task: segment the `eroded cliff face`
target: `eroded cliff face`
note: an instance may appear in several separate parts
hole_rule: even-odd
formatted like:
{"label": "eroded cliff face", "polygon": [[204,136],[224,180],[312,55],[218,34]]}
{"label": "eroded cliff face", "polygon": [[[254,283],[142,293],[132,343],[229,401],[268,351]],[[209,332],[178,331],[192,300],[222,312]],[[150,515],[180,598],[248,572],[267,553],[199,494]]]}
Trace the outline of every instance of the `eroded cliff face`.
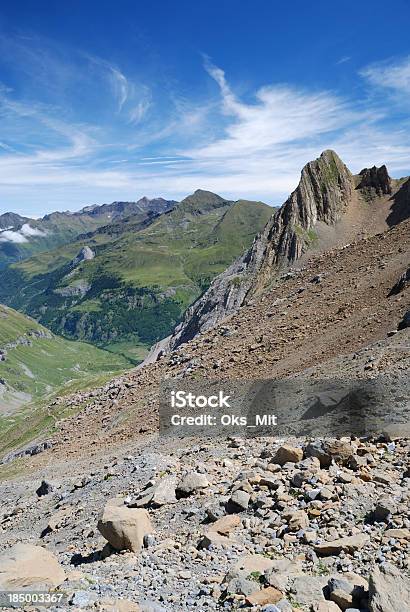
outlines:
{"label": "eroded cliff face", "polygon": [[202,297],[188,309],[183,322],[176,329],[168,345],[171,350],[193,338],[199,332],[208,329],[237,310],[249,296],[266,284],[268,278],[299,258],[317,238],[314,229],[318,221],[332,226],[338,221],[346,210],[355,188],[354,177],[335,152],[326,149],[319,158],[309,163],[303,168],[299,185],[282,206],[270,219],[263,230],[255,239],[250,249],[230,266],[225,272],[216,278]]}

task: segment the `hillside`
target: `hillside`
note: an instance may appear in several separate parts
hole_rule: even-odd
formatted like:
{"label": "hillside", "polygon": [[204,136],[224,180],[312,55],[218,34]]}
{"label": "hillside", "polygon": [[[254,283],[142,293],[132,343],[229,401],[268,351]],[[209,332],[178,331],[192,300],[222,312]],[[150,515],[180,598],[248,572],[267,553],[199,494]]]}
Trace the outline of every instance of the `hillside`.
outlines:
{"label": "hillside", "polygon": [[[343,200],[332,178],[310,197],[303,188],[298,192],[297,211],[287,201],[252,245],[263,245],[260,261],[273,264],[267,275],[261,265],[252,278],[252,289],[240,308],[153,363],[125,373],[100,386],[54,399],[44,409],[54,422],[52,432],[39,422],[34,435],[31,421],[20,424],[20,439],[9,442],[17,450],[3,457],[1,492],[5,508],[0,543],[4,548],[33,542],[45,548],[63,575],[59,582],[71,605],[87,609],[180,612],[193,609],[265,609],[308,612],[358,610],[365,612],[401,612],[410,595],[408,506],[409,502],[409,394],[410,286],[409,281],[410,222],[406,192],[393,182],[392,193],[375,196],[375,176],[385,180],[386,172],[377,170],[337,183],[349,197]],[[303,412],[299,437],[271,430],[255,438],[249,430],[228,429],[219,437],[193,434],[186,438],[158,433],[161,384],[164,380],[194,391],[201,382],[206,387],[262,381],[292,385],[326,382],[331,409],[320,413],[321,433],[312,433],[312,421]],[[341,410],[335,381],[380,383],[390,392],[389,402],[378,416],[375,434],[357,435],[356,395],[346,395],[349,418]],[[274,252],[278,239],[295,233],[287,212],[303,215],[323,202],[329,224],[322,220],[320,240],[305,251],[295,240],[280,242],[291,250]],[[161,244],[167,228],[175,235],[186,232],[186,210],[176,212],[170,227],[162,226]],[[196,198],[183,204],[195,218],[202,219]],[[76,261],[93,265],[91,249],[84,248]],[[361,189],[360,197],[351,201],[350,180]],[[392,408],[404,404],[404,423]],[[210,211],[226,205],[212,197]],[[232,235],[221,220],[216,231]],[[287,262],[283,269],[275,263],[284,254]],[[339,436],[334,425],[342,425],[346,435]],[[336,213],[344,223],[333,226]]]}
{"label": "hillside", "polygon": [[[34,317],[53,331],[70,338],[85,340],[127,355],[137,361],[141,359],[142,350],[169,334],[186,309],[230,263],[250,246],[256,233],[261,230],[272,213],[272,209],[265,204],[240,200],[236,202],[227,201],[217,195],[199,190],[168,212],[148,217],[133,215],[83,235],[61,248],[47,252],[12,266],[0,273],[0,299],[5,303]],[[90,255],[86,260],[81,254],[86,246]]]}
{"label": "hillside", "polygon": [[349,244],[356,239],[383,231],[410,216],[410,178],[391,179],[385,166],[364,169],[355,177],[334,151],[323,151],[319,158],[309,163],[303,168],[299,185],[282,206],[271,218],[250,248],[216,279],[205,293],[185,314],[184,320],[175,332],[169,347],[174,348],[192,338],[200,331],[211,328],[266,288],[278,275],[296,262],[333,247],[339,247]]}
{"label": "hillside", "polygon": [[123,358],[98,349],[88,344],[69,341],[56,336],[33,320],[5,306],[0,305],[0,447],[4,450],[11,442],[19,439],[22,425],[30,430],[31,438],[35,435],[37,427],[43,428],[53,420],[44,408],[56,394],[69,393],[76,389],[84,389],[108,379],[117,373],[130,367],[130,362]]}
{"label": "hillside", "polygon": [[[358,237],[351,245],[329,248],[306,259],[302,267],[277,276],[270,287],[212,329],[207,330],[153,364],[127,373],[96,389],[62,398],[48,408],[58,421],[53,435],[40,437],[50,447],[35,456],[23,456],[2,465],[2,474],[9,477],[0,487],[5,509],[0,545],[6,548],[18,542],[34,542],[54,554],[67,579],[60,585],[74,606],[79,602],[86,609],[120,609],[180,612],[192,609],[275,609],[294,612],[361,610],[365,612],[401,612],[410,595],[408,428],[395,426],[388,409],[378,435],[362,437],[348,435],[338,440],[329,422],[325,435],[293,437],[235,435],[183,438],[157,435],[160,383],[167,379],[182,381],[188,389],[199,380],[329,379],[387,380],[398,400],[408,400],[408,383],[410,329],[401,324],[410,308],[409,282],[410,222],[408,218],[373,236]],[[143,544],[132,544],[124,538],[118,543],[108,521],[126,527],[133,516],[144,533]],[[48,494],[38,498],[36,491],[44,478]]]}
{"label": "hillside", "polygon": [[77,212],[54,212],[39,219],[33,219],[8,212],[0,215],[0,269],[11,263],[25,259],[34,254],[46,251],[68,243],[80,234],[93,231],[100,227],[108,225],[119,219],[138,214],[144,216],[151,214],[158,214],[173,207],[176,202],[165,200],[161,198],[151,199],[144,197],[136,202],[114,202],[110,204],[87,206]]}

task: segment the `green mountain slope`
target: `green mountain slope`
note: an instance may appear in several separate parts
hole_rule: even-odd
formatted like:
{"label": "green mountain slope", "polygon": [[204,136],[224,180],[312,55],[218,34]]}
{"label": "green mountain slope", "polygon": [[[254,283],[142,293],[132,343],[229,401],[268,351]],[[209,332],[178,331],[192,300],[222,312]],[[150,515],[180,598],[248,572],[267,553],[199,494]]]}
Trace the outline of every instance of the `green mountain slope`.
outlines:
{"label": "green mountain slope", "polygon": [[85,343],[72,341],[58,337],[32,319],[5,306],[0,305],[0,450],[7,446],[11,432],[18,437],[19,430],[25,420],[35,414],[39,424],[53,419],[45,411],[45,406],[52,401],[55,394],[64,394],[77,389],[84,389],[95,384],[103,383],[117,373],[129,368],[132,364],[120,355],[114,355]]}
{"label": "green mountain slope", "polygon": [[[95,344],[136,357],[128,352],[127,347],[149,346],[169,334],[185,310],[232,261],[249,247],[256,233],[262,230],[273,209],[262,203],[245,201],[229,202],[214,194],[199,190],[168,212],[149,219],[136,215],[82,236],[70,244],[19,263],[0,273],[0,300],[31,315],[55,332],[70,338],[86,340]],[[88,247],[89,259],[77,257],[84,247]]]}
{"label": "green mountain slope", "polygon": [[173,201],[168,201],[161,198],[151,199],[144,197],[136,202],[115,202],[98,206],[88,206],[77,212],[55,212],[47,215],[40,219],[32,219],[12,213],[0,214],[0,269],[11,263],[23,260],[35,254],[49,250],[68,243],[80,234],[94,231],[99,228],[136,214],[146,217],[152,214],[158,214],[173,207],[177,203]]}

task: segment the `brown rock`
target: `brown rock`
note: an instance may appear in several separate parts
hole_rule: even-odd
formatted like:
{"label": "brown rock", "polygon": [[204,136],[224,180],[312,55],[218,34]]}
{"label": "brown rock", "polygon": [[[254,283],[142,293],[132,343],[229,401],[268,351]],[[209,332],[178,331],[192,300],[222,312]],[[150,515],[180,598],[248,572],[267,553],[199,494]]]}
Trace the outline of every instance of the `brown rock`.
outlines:
{"label": "brown rock", "polygon": [[301,448],[292,446],[288,444],[285,444],[279,447],[273,459],[274,462],[280,465],[283,465],[288,462],[295,463],[300,462],[303,458],[303,449]]}
{"label": "brown rock", "polygon": [[287,520],[289,529],[292,531],[298,531],[301,529],[305,529],[309,524],[309,520],[308,516],[305,511],[301,510],[297,510],[297,511],[290,513],[284,515],[284,519]]}
{"label": "brown rock", "polygon": [[337,555],[342,551],[352,553],[362,548],[370,541],[370,537],[366,534],[359,534],[350,536],[332,541],[314,545],[313,547],[315,552],[320,556]]}
{"label": "brown rock", "polygon": [[340,610],[339,606],[335,603],[331,601],[325,601],[321,602],[317,602],[312,604],[311,608],[311,612],[340,612]]}
{"label": "brown rock", "polygon": [[270,604],[275,604],[283,598],[282,592],[273,587],[267,587],[253,593],[246,597],[246,601],[249,605],[254,606],[262,606]]}
{"label": "brown rock", "polygon": [[65,573],[54,554],[44,548],[30,544],[19,543],[2,553],[0,557],[0,589],[5,590],[17,590],[27,588],[46,589],[59,586],[65,579]]}
{"label": "brown rock", "polygon": [[386,563],[381,566],[374,569],[369,578],[369,606],[370,612],[404,612],[410,600],[410,579],[401,570],[388,563]]}
{"label": "brown rock", "polygon": [[398,529],[396,529],[392,528],[394,529],[389,529],[384,532],[383,537],[389,538],[404,539],[410,539],[410,530],[406,528]]}
{"label": "brown rock", "polygon": [[113,503],[107,503],[97,526],[100,532],[107,541],[117,550],[129,550],[135,552],[139,552],[143,546],[144,535],[154,532],[147,509],[129,508],[125,506],[119,506]]}
{"label": "brown rock", "polygon": [[230,547],[235,541],[234,539],[221,534],[215,531],[207,531],[202,537],[198,545],[198,549],[207,549],[211,546],[216,547]]}
{"label": "brown rock", "polygon": [[251,555],[246,555],[240,558],[235,566],[234,571],[244,571],[250,574],[253,572],[258,572],[263,573],[273,567],[273,560],[259,554],[249,554]]}
{"label": "brown rock", "polygon": [[337,604],[342,611],[346,610],[347,608],[352,607],[353,603],[353,599],[352,595],[340,589],[335,589],[330,595],[330,599]]}
{"label": "brown rock", "polygon": [[241,524],[241,518],[237,514],[227,515],[222,517],[213,523],[209,528],[208,532],[216,532],[222,535],[227,535],[237,527]]}

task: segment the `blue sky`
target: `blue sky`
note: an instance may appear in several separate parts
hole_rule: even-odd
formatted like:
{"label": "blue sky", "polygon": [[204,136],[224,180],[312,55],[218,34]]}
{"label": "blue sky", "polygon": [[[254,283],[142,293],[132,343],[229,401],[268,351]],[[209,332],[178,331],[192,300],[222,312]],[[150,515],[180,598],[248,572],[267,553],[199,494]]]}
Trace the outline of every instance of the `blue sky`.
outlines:
{"label": "blue sky", "polygon": [[278,205],[296,185],[302,165],[326,148],[334,148],[354,172],[368,165],[387,163],[393,177],[410,174],[410,45],[408,41],[409,3],[405,1],[381,2],[274,2],[270,0],[158,0],[154,2],[73,0],[68,2],[16,0],[0,8],[0,213],[9,210],[36,216],[55,210],[75,210],[87,204],[136,199],[144,195],[180,199],[197,188],[209,189],[229,198],[247,197]]}

